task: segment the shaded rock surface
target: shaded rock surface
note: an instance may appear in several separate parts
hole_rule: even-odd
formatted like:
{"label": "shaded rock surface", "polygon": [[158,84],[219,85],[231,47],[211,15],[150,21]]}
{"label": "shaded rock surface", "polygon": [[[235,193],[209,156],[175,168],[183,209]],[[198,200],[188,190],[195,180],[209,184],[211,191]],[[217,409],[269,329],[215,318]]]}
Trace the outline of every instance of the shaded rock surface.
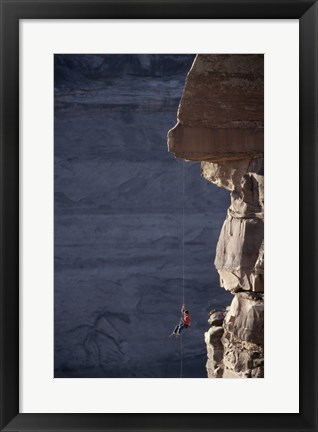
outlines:
{"label": "shaded rock surface", "polygon": [[207,372],[209,378],[219,378],[223,376],[223,361],[224,349],[222,341],[222,337],[224,333],[223,323],[225,315],[225,311],[221,310],[215,310],[210,313],[210,317],[208,321],[211,326],[209,330],[205,334],[205,342],[207,346],[207,355],[208,359],[206,365]]}
{"label": "shaded rock surface", "polygon": [[264,288],[264,264],[263,260],[264,238],[264,181],[263,158],[238,161],[228,161],[218,164],[206,162],[202,162],[202,175],[210,182],[231,191],[231,204],[227,213],[227,217],[223,225],[216,252],[215,265],[219,272],[221,286],[232,292],[247,290],[262,292]]}
{"label": "shaded rock surface", "polygon": [[263,375],[263,336],[264,248],[264,60],[263,55],[198,55],[189,71],[178,111],[178,124],[168,132],[168,149],[177,156],[189,160],[201,160],[201,175],[209,182],[230,191],[231,201],[219,238],[214,262],[220,277],[220,285],[235,296],[224,320],[222,342],[224,359],[220,360],[220,341],[216,342],[216,327],[212,326],[205,336],[208,353],[208,377],[259,377]]}
{"label": "shaded rock surface", "polygon": [[223,377],[238,377],[247,378],[264,376],[264,294],[260,293],[246,292],[242,292],[236,294],[232,302],[230,309],[226,315],[223,326],[224,332],[222,339],[224,350],[223,361],[224,373]]}
{"label": "shaded rock surface", "polygon": [[225,331],[229,334],[227,337],[230,342],[239,339],[243,341],[258,345],[262,344],[264,337],[264,294],[260,293],[246,292],[240,292],[235,295],[232,301],[231,306],[225,317],[224,326]]}

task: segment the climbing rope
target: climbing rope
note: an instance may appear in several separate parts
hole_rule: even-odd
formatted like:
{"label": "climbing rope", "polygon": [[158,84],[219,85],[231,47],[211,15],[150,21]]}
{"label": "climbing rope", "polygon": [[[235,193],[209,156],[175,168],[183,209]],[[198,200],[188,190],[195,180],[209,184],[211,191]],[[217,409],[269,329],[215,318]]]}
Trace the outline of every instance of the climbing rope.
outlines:
{"label": "climbing rope", "polygon": [[183,292],[182,299],[182,303],[184,306],[185,302],[185,264],[184,266],[185,256],[184,250],[185,248],[185,244],[184,240],[185,236],[185,218],[184,211],[185,191],[185,172],[184,165],[185,167],[185,162],[183,159],[182,164],[182,254],[183,260],[182,264],[183,268],[182,282],[183,280],[182,287],[183,289],[182,294]]}
{"label": "climbing rope", "polygon": [[183,372],[183,347],[182,338],[182,334],[180,334],[180,359],[181,357],[180,366],[180,378],[182,378]]}
{"label": "climbing rope", "polygon": [[[184,240],[185,236],[185,217],[184,213],[185,191],[185,162],[186,161],[182,160],[182,303],[184,306],[185,302],[185,263],[184,265],[185,257],[185,252],[184,254],[185,244]],[[183,374],[183,341],[182,332],[180,335],[180,378],[182,378]]]}

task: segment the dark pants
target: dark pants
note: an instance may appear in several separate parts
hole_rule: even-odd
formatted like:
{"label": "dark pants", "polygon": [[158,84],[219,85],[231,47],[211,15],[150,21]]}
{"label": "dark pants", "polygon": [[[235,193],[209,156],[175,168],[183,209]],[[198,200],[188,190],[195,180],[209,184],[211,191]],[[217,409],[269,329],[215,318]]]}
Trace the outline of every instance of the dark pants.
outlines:
{"label": "dark pants", "polygon": [[181,334],[180,333],[183,328],[187,328],[189,326],[187,325],[182,322],[181,322],[175,327],[174,332],[175,333]]}

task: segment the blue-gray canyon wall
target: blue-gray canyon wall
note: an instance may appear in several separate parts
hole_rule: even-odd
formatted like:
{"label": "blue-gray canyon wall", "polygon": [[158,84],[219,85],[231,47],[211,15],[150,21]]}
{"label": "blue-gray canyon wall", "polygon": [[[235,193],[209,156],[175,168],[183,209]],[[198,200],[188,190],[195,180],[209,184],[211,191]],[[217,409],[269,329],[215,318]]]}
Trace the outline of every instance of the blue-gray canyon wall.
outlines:
{"label": "blue-gray canyon wall", "polygon": [[[178,377],[180,373],[180,341],[167,338],[178,320],[182,297],[182,166],[183,162],[167,151],[166,134],[175,123],[177,108],[183,91],[185,79],[195,56],[175,55],[55,55],[55,238],[55,328],[55,377]],[[219,276],[213,265],[217,242],[230,200],[228,191],[216,187],[200,176],[200,162],[185,162],[185,286],[186,302],[191,312],[193,321],[192,329],[183,336],[183,376],[188,377],[206,377],[206,347],[204,339],[210,309],[224,309],[230,302],[233,295],[219,288]],[[205,168],[211,173],[212,163]]]}

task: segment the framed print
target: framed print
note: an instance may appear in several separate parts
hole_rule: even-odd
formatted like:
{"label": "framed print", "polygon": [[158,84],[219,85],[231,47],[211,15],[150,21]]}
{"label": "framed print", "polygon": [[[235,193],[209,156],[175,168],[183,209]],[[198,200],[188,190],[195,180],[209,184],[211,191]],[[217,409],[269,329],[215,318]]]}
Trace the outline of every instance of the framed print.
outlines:
{"label": "framed print", "polygon": [[2,35],[1,51],[1,430],[243,430],[252,426],[254,430],[316,430],[316,284],[315,263],[316,259],[317,3],[297,1],[235,3],[227,2],[102,2],[12,1],[1,0]]}

